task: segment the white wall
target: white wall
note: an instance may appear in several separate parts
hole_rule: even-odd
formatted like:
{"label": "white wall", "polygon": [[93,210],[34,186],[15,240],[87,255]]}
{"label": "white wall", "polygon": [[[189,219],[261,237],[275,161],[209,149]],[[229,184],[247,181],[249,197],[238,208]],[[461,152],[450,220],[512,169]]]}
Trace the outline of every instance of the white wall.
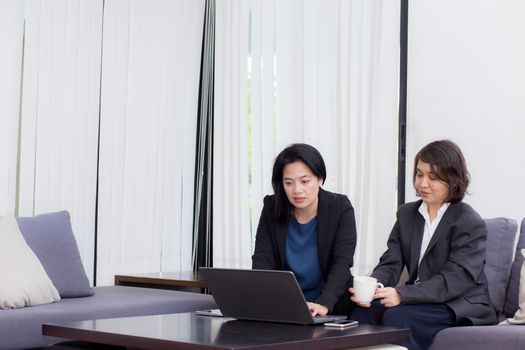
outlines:
{"label": "white wall", "polygon": [[416,199],[411,180],[414,157],[418,150],[430,141],[446,138],[455,141],[463,149],[472,178],[470,193],[465,199],[484,217],[506,216],[521,220],[525,215],[525,189],[522,184],[525,177],[525,44],[525,1],[513,0],[447,0],[443,1],[410,1],[409,26],[407,142],[407,166],[406,201]]}

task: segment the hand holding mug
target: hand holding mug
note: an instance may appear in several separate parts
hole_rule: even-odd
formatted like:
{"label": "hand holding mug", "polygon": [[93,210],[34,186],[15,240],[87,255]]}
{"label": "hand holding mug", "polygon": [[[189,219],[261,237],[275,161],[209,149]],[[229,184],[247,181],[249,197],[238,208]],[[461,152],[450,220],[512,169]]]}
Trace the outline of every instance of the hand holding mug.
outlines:
{"label": "hand holding mug", "polygon": [[396,306],[400,304],[401,302],[401,297],[395,288],[390,287],[386,287],[376,291],[375,296],[375,297],[380,299],[381,304],[388,308]]}
{"label": "hand holding mug", "polygon": [[365,276],[356,276],[353,280],[353,287],[349,290],[353,295],[350,299],[362,306],[369,307],[374,297],[377,288],[384,288],[383,284],[377,282],[376,278]]}

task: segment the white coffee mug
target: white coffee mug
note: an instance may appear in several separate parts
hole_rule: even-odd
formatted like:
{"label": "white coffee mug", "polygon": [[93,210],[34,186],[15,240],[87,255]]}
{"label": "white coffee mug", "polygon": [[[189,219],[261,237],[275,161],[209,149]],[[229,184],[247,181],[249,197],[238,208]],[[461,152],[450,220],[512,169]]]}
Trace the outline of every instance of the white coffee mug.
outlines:
{"label": "white coffee mug", "polygon": [[377,282],[376,278],[365,276],[357,276],[353,278],[354,297],[359,298],[359,304],[367,304],[372,302],[373,298],[376,288],[384,288],[383,284]]}

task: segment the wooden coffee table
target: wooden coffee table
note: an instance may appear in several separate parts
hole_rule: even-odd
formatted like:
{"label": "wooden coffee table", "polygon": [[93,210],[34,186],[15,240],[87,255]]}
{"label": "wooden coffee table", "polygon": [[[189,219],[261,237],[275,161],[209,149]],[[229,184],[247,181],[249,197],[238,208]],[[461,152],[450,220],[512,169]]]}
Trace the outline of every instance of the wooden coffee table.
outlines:
{"label": "wooden coffee table", "polygon": [[202,316],[190,313],[81,321],[43,325],[43,334],[51,336],[100,344],[120,346],[136,349],[167,349],[296,349],[340,349],[392,343],[407,339],[409,330],[381,326],[361,325],[345,330],[330,329],[320,325],[310,326],[248,321],[241,321],[229,318]]}
{"label": "wooden coffee table", "polygon": [[203,292],[206,287],[206,283],[202,278],[198,272],[188,271],[183,271],[181,272],[168,272],[146,273],[139,274],[119,275],[115,275],[115,285],[142,287],[165,289],[172,289],[179,290]]}

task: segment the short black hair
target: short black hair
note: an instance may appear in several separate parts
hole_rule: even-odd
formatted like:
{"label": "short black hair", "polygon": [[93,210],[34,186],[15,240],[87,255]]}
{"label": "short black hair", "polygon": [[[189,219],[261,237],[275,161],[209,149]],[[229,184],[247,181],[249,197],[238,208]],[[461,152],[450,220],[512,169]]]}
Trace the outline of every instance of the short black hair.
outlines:
{"label": "short black hair", "polygon": [[429,143],[416,154],[414,162],[413,182],[414,188],[417,169],[417,163],[420,161],[430,164],[432,170],[440,180],[449,185],[449,193],[445,202],[456,203],[461,202],[467,192],[467,189],[470,182],[470,175],[466,165],[466,162],[459,146],[450,140],[440,140]]}
{"label": "short black hair", "polygon": [[275,210],[275,214],[278,220],[283,223],[287,223],[289,221],[292,209],[292,206],[288,199],[284,190],[283,181],[283,170],[286,165],[299,161],[305,163],[315,176],[319,179],[323,179],[323,184],[326,177],[326,169],[324,161],[320,153],[317,149],[310,145],[302,143],[297,143],[288,146],[278,154],[274,162],[272,177],[272,185],[275,196],[274,206]]}

